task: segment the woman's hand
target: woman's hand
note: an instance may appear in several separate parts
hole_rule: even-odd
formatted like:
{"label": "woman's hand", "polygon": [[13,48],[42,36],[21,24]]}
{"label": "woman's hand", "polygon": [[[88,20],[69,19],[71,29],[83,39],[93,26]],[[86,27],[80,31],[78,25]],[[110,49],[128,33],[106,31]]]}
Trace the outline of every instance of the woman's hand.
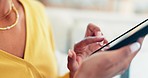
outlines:
{"label": "woman's hand", "polygon": [[98,49],[104,45],[108,43],[108,41],[104,38],[102,33],[100,29],[101,28],[99,28],[96,26],[92,24],[89,24],[86,31],[85,38],[85,39],[81,41],[76,44],[75,43],[74,50],[69,50],[68,57],[68,67],[70,71],[70,74],[71,78],[73,78],[74,73],[75,73],[81,64],[83,60],[87,58],[89,55],[90,57],[90,54]]}
{"label": "woman's hand", "polygon": [[84,61],[81,65],[77,71],[74,76],[74,78],[111,78],[115,76],[116,75],[123,73],[129,66],[132,60],[135,56],[139,50],[142,42],[143,40],[143,38],[139,40],[139,42],[134,43],[128,46],[126,46],[117,50],[96,53],[91,56]]}

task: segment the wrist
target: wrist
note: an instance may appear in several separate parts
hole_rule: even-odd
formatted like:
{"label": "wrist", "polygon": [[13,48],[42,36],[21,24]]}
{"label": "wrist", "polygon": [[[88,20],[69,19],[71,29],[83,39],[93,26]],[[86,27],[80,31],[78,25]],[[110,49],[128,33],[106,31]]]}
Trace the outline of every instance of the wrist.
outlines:
{"label": "wrist", "polygon": [[70,78],[74,78],[75,73],[74,72],[70,72]]}

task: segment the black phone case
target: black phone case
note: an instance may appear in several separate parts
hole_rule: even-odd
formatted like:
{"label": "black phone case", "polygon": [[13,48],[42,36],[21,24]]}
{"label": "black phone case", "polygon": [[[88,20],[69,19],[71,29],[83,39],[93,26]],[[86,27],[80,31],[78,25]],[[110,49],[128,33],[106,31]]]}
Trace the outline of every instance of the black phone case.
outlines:
{"label": "black phone case", "polygon": [[[141,37],[143,37],[147,35],[148,33],[148,24],[144,25],[146,26],[142,26],[142,28],[137,31],[133,34],[132,34],[129,36],[125,38],[113,46],[108,49],[109,50],[113,50],[118,49],[124,46],[128,45],[132,43],[137,42],[137,40]],[[143,21],[129,30],[124,33],[111,41],[107,44],[95,51],[91,54],[91,55],[101,50],[105,47],[109,45],[123,36],[132,31],[138,27],[139,27],[144,23],[148,21],[148,19],[147,19]]]}
{"label": "black phone case", "polygon": [[145,26],[130,36],[122,40],[107,50],[113,50],[118,49],[124,46],[131,44],[135,42],[137,42],[137,40],[141,37],[143,37],[147,35],[148,33],[148,25]]}

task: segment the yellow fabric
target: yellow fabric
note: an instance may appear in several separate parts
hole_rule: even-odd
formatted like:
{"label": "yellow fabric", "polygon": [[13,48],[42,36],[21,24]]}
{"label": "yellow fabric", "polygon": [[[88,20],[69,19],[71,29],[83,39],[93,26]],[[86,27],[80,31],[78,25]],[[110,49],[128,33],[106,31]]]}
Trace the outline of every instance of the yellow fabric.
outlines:
{"label": "yellow fabric", "polygon": [[58,78],[69,78],[69,73],[68,73],[63,76]]}
{"label": "yellow fabric", "polygon": [[56,60],[54,53],[54,46],[52,36],[51,28],[50,28],[45,15],[44,11],[44,7],[38,2],[34,0],[21,0],[19,1],[23,4],[25,11],[26,18],[27,32],[26,45],[25,50],[24,59],[22,59],[18,57],[1,50],[0,51],[0,78],[67,78],[69,77],[68,74],[63,77],[58,77],[57,68],[57,64],[55,58]]}

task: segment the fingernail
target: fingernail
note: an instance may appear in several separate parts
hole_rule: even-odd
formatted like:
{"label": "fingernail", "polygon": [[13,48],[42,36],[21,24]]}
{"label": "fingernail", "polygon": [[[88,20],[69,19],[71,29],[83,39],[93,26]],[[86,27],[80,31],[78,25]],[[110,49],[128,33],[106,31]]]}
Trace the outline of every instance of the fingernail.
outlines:
{"label": "fingernail", "polygon": [[109,49],[109,47],[104,47],[104,51],[105,50]]}
{"label": "fingernail", "polygon": [[100,36],[102,35],[102,32],[98,32],[97,35]]}
{"label": "fingernail", "polygon": [[103,36],[102,32],[98,32],[97,31],[96,36],[100,36],[98,37]]}
{"label": "fingernail", "polygon": [[103,46],[104,45],[104,41],[100,42],[100,45]]}
{"label": "fingernail", "polygon": [[102,35],[100,36],[98,37],[100,38],[104,38],[104,36]]}
{"label": "fingernail", "polygon": [[98,36],[96,37],[98,38],[104,38],[104,36],[102,35]]}
{"label": "fingernail", "polygon": [[133,53],[139,50],[140,48],[140,43],[136,42],[132,44],[131,43],[130,48],[132,53]]}

